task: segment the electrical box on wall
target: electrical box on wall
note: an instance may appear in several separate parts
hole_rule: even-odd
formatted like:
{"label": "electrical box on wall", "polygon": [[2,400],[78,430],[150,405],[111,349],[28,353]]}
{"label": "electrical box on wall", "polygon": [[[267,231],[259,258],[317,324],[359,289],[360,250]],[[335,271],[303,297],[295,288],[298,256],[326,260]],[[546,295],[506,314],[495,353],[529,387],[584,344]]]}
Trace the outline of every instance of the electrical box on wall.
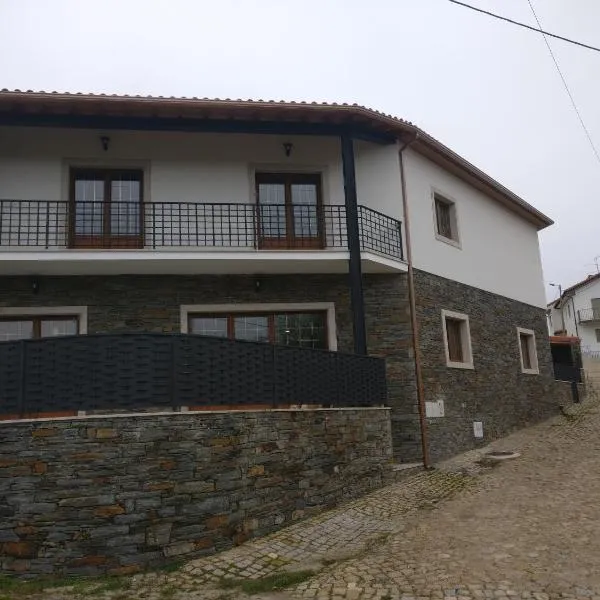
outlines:
{"label": "electrical box on wall", "polygon": [[473,427],[474,437],[478,439],[482,439],[484,436],[483,427],[483,423],[478,421],[474,421],[476,422],[473,422]]}
{"label": "electrical box on wall", "polygon": [[437,418],[445,416],[444,407],[444,400],[439,400],[435,402],[425,402],[426,413],[426,417],[431,418]]}

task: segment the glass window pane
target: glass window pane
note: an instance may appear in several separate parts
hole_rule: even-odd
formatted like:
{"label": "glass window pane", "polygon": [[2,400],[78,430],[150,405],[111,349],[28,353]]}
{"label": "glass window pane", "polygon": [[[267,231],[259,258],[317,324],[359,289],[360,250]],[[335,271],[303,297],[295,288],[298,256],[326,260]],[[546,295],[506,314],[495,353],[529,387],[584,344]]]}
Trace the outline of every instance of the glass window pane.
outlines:
{"label": "glass window pane", "polygon": [[327,349],[326,328],[326,314],[312,313],[303,314],[299,313],[283,313],[275,315],[275,342],[283,345],[313,348]]}
{"label": "glass window pane", "polygon": [[286,218],[285,195],[285,185],[281,183],[260,183],[258,186],[258,200],[260,207],[260,216],[261,234],[263,237],[286,238]]}
{"label": "glass window pane", "polygon": [[103,228],[104,184],[104,180],[94,179],[77,179],[75,182],[75,232],[79,235],[98,235],[102,234]]}
{"label": "glass window pane", "polygon": [[190,319],[190,333],[208,336],[228,338],[227,325],[227,316],[218,317],[194,317]]}
{"label": "glass window pane", "polygon": [[33,321],[29,320],[17,321],[15,320],[7,321],[0,321],[0,341],[12,341],[26,339],[31,339],[33,336]]}
{"label": "glass window pane", "polygon": [[296,237],[318,237],[317,198],[317,186],[314,184],[292,184],[291,189],[291,193],[293,209],[294,227],[294,233]]}
{"label": "glass window pane", "polygon": [[76,318],[70,319],[43,319],[41,322],[40,333],[41,337],[52,337],[70,335],[76,335],[78,332],[78,323]]}
{"label": "glass window pane", "polygon": [[269,337],[268,316],[264,315],[241,315],[234,317],[234,335],[235,339],[242,340],[262,342],[269,342]]}
{"label": "glass window pane", "polygon": [[136,235],[140,233],[140,213],[141,207],[140,202],[141,198],[140,193],[140,182],[126,177],[120,177],[111,181],[111,205],[110,209],[111,219],[111,235]]}

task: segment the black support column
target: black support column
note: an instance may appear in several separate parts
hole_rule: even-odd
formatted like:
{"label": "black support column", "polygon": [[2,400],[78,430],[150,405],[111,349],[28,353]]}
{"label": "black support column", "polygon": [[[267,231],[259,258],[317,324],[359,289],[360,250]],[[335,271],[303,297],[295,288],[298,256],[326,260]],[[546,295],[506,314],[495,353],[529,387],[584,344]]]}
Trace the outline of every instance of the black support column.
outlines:
{"label": "black support column", "polygon": [[362,279],[361,255],[357,199],[353,138],[348,135],[341,135],[341,143],[346,215],[347,240],[349,255],[349,279],[351,295],[351,304],[353,316],[354,350],[356,354],[367,355],[366,333]]}

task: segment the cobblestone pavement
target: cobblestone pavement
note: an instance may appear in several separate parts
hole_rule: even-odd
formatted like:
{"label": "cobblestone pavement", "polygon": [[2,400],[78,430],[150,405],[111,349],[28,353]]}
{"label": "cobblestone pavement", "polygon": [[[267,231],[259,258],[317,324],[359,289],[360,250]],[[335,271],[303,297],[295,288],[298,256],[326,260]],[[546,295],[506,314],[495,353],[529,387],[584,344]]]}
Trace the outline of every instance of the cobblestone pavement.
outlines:
{"label": "cobblestone pavement", "polygon": [[517,433],[493,444],[493,449],[518,450],[523,456],[494,468],[481,468],[482,450],[466,453],[430,472],[420,472],[340,508],[296,524],[274,534],[220,554],[191,561],[176,572],[142,575],[128,579],[126,587],[116,590],[46,590],[42,596],[50,600],[91,597],[119,599],[180,600],[241,598],[246,596],[239,588],[223,588],[224,580],[257,580],[281,571],[313,571],[317,574],[280,593],[257,595],[253,598],[384,600],[510,600],[518,598],[536,600],[600,600],[600,410],[595,403],[578,414],[569,415]]}

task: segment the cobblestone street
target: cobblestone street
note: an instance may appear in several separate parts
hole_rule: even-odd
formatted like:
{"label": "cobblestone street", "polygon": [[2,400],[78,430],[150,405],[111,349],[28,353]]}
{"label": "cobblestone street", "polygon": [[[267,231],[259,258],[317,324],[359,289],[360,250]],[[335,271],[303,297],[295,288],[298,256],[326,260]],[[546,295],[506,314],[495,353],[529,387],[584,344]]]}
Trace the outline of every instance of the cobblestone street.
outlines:
{"label": "cobblestone street", "polygon": [[304,572],[303,580],[279,592],[261,592],[253,598],[299,599],[303,598],[405,600],[489,598],[507,600],[512,598],[600,600],[600,411],[595,404],[579,415],[561,416],[539,426],[522,431],[491,445],[496,450],[517,450],[522,456],[493,468],[479,467],[482,451],[467,453],[429,472],[419,472],[362,499],[221,554],[192,561],[175,572],[139,575],[121,581],[121,587],[111,590],[101,584],[84,590],[64,588],[44,591],[39,597],[53,599],[92,597],[118,599],[141,598],[174,600],[245,598],[242,581],[260,582],[277,572]]}

